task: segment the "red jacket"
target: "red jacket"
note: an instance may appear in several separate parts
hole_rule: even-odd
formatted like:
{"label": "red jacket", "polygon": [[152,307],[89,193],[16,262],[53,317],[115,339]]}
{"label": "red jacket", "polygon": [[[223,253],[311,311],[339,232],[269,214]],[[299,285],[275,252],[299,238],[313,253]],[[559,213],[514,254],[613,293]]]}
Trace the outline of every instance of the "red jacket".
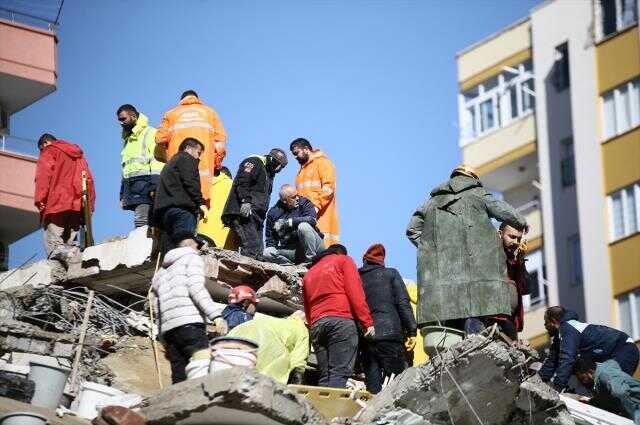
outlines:
{"label": "red jacket", "polygon": [[344,255],[330,254],[319,260],[306,274],[303,279],[303,288],[304,306],[307,322],[310,326],[318,320],[324,317],[339,317],[357,320],[365,329],[374,325],[366,300],[361,280],[356,266],[351,257]]}
{"label": "red jacket", "polygon": [[35,205],[44,204],[45,208],[41,213],[41,220],[45,219],[47,215],[67,211],[81,211],[82,181],[82,171],[86,171],[88,177],[89,193],[92,212],[95,207],[95,193],[93,176],[79,146],[62,140],[57,140],[44,148],[41,152],[37,164],[35,183],[35,192],[34,199]]}

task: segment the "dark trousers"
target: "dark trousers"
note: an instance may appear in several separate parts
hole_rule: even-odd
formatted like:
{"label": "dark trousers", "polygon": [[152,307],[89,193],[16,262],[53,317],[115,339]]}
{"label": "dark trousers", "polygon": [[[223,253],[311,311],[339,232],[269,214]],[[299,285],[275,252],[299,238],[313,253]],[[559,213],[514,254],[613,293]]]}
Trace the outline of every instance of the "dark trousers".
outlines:
{"label": "dark trousers", "polygon": [[197,221],[196,216],[193,211],[177,207],[171,207],[162,212],[162,226],[168,236],[170,241],[168,249],[176,248],[180,241],[191,238],[195,238]]}
{"label": "dark trousers", "polygon": [[240,254],[254,258],[263,253],[263,235],[264,219],[253,212],[249,218],[238,216],[233,218],[231,222],[231,227],[238,236],[240,240],[241,249]]}
{"label": "dark trousers", "polygon": [[317,359],[320,373],[319,386],[339,388],[345,388],[348,379],[353,374],[358,346],[358,335],[355,320],[336,317],[324,317],[315,322],[310,329],[310,336]]}
{"label": "dark trousers", "polygon": [[199,350],[207,349],[209,346],[204,323],[194,323],[180,326],[166,332],[163,336],[166,344],[167,354],[170,361],[172,376],[172,382],[173,384],[187,380],[185,369],[192,355]]}
{"label": "dark trousers", "polygon": [[626,342],[619,345],[613,352],[612,357],[619,365],[622,370],[629,375],[633,376],[638,365],[639,361],[640,354],[638,348],[634,343],[630,342]]}
{"label": "dark trousers", "polygon": [[394,341],[377,341],[373,342],[366,342],[363,344],[362,357],[362,364],[364,369],[366,385],[368,391],[374,394],[380,392],[385,378],[394,375],[398,375],[406,369],[405,356],[405,350],[402,342]]}

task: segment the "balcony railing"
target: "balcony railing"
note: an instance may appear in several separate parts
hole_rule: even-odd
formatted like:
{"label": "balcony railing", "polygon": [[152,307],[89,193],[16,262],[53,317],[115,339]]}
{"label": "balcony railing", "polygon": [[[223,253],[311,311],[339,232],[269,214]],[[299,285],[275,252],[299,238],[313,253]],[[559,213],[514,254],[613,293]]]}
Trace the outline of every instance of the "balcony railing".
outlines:
{"label": "balcony railing", "polygon": [[5,152],[33,158],[37,159],[39,155],[39,152],[36,141],[8,135],[0,135],[0,152]]}

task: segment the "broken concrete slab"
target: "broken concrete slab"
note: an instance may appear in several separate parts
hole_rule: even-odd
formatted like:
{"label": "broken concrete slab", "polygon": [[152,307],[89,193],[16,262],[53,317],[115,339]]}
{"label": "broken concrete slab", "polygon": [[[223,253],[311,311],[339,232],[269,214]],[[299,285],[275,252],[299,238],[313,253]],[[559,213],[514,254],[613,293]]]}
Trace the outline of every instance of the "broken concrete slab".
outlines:
{"label": "broken concrete slab", "polygon": [[8,398],[0,397],[0,417],[6,414],[14,412],[32,412],[43,416],[47,418],[47,424],[52,425],[90,425],[91,421],[71,415],[65,415],[61,418],[57,416],[55,410],[32,405],[28,404]]}
{"label": "broken concrete slab", "polygon": [[[0,353],[15,352],[27,353],[59,357],[68,359],[72,358],[74,351],[75,336],[71,334],[51,332],[41,330],[35,326],[12,320],[4,320],[0,325]],[[95,341],[90,338],[85,342],[88,344],[95,344]]]}
{"label": "broken concrete slab", "polygon": [[536,352],[526,347],[515,347],[481,336],[473,336],[455,345],[435,358],[429,363],[405,371],[371,401],[359,416],[361,423],[374,423],[389,412],[399,409],[407,409],[434,424],[470,425],[479,423],[488,424],[513,424],[546,423],[568,425],[574,423],[565,406],[559,398],[557,393],[537,378],[527,378],[527,363],[536,358]]}
{"label": "broken concrete slab", "polygon": [[235,367],[202,378],[186,381],[172,386],[145,401],[145,405],[140,412],[146,419],[148,425],[215,425],[219,424],[232,425],[257,424],[272,425],[280,424],[293,425],[324,425],[328,423],[308,402],[299,397],[285,386],[256,371],[245,368]]}

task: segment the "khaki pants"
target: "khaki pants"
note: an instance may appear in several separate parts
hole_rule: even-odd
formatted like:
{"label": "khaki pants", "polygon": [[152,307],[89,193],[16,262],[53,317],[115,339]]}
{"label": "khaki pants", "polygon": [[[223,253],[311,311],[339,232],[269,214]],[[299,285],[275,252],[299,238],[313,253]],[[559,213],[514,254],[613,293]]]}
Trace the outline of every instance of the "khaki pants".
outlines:
{"label": "khaki pants", "polygon": [[44,230],[44,240],[45,250],[47,254],[47,258],[66,260],[67,255],[72,247],[75,245],[74,242],[80,226],[81,218],[81,213],[74,211],[63,212],[47,215],[43,224]]}

